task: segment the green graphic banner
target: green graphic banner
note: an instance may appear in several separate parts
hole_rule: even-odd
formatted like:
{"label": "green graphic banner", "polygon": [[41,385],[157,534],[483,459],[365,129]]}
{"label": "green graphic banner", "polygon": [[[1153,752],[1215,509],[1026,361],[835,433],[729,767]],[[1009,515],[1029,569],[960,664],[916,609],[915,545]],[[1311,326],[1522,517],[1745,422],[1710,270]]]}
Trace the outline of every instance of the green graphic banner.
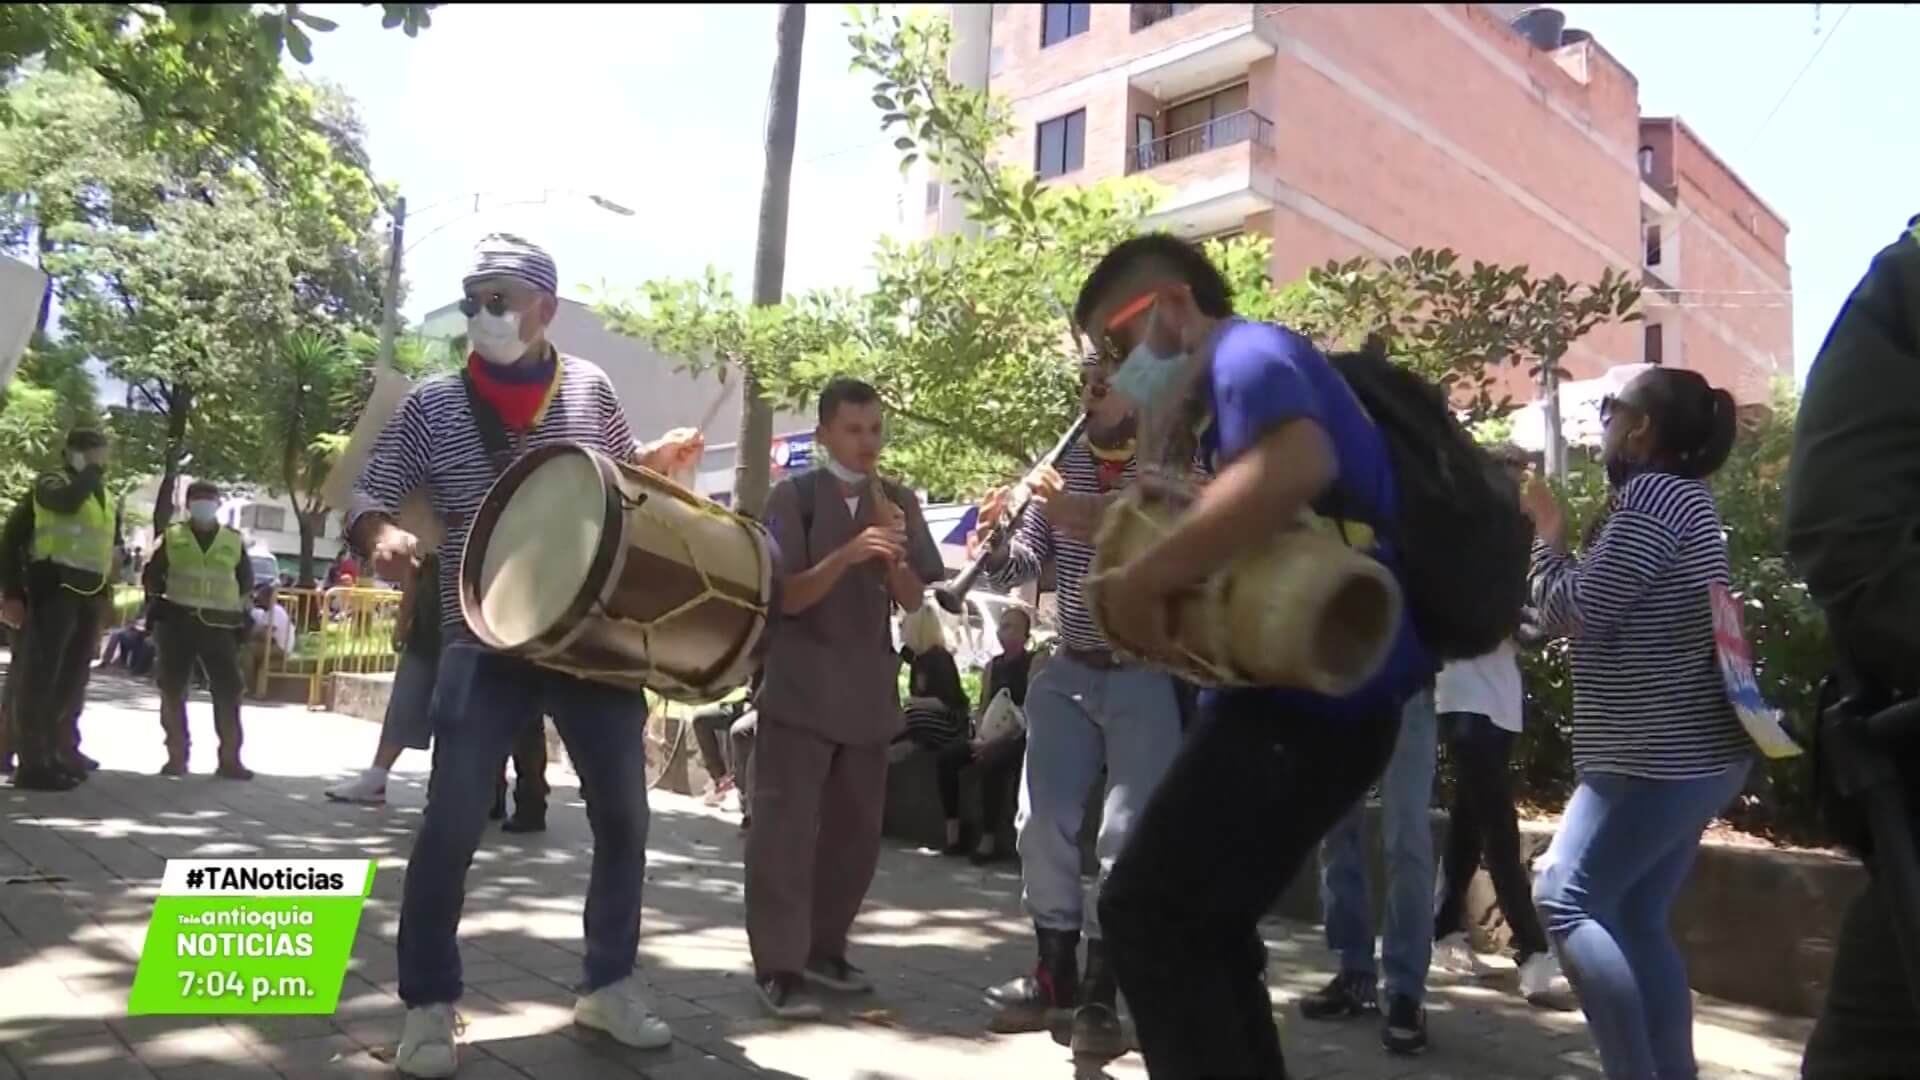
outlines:
{"label": "green graphic banner", "polygon": [[364,902],[371,890],[374,862],[362,860],[169,860],[149,927],[129,1001],[129,1015],[183,1015],[330,1014],[335,1011]]}

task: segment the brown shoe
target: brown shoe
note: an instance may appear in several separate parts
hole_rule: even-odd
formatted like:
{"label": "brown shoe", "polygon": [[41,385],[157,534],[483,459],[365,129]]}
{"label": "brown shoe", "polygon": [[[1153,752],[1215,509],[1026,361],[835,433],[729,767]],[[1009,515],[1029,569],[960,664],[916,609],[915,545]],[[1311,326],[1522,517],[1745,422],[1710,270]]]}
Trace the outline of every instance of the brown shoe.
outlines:
{"label": "brown shoe", "polygon": [[188,768],[185,760],[170,759],[160,768],[158,776],[175,778],[184,777],[188,774]]}
{"label": "brown shoe", "polygon": [[215,775],[220,778],[238,781],[248,781],[254,778],[255,773],[238,762],[235,761],[221,764],[216,770]]}

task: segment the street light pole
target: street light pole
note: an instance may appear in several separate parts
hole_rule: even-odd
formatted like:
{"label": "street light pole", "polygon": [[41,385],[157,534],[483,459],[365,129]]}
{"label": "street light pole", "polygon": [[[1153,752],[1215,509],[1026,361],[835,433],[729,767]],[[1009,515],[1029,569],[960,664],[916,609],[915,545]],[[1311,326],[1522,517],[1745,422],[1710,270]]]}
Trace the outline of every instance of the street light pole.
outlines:
{"label": "street light pole", "polygon": [[406,212],[406,200],[404,196],[398,196],[392,209],[392,223],[390,231],[390,255],[384,299],[378,358],[375,367],[376,378],[381,371],[393,370],[399,319],[399,293],[402,274]]}

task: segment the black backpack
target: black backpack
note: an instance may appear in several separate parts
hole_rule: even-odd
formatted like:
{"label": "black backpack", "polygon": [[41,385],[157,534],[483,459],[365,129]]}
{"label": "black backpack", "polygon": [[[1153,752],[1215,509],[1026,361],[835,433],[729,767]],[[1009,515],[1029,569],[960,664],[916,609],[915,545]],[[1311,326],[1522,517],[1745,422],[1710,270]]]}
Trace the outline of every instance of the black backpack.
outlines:
{"label": "black backpack", "polygon": [[1329,359],[1379,429],[1386,445],[1400,503],[1397,521],[1376,523],[1397,552],[1408,607],[1415,629],[1428,651],[1440,661],[1472,659],[1486,654],[1517,634],[1529,596],[1528,575],[1534,528],[1521,507],[1517,486],[1493,457],[1476,445],[1450,409],[1444,392],[1428,380],[1389,359],[1376,341],[1360,351],[1330,355]]}

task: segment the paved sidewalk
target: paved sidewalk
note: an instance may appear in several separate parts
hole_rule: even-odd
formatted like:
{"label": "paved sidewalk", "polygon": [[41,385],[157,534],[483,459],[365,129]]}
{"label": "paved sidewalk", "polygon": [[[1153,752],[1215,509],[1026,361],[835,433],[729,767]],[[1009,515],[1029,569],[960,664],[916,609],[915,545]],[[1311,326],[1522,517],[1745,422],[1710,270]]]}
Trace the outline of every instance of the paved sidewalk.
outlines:
{"label": "paved sidewalk", "polygon": [[[203,698],[192,705],[196,775],[179,782],[153,776],[163,757],[151,688],[114,675],[98,675],[82,727],[86,747],[106,768],[75,793],[0,792],[0,1080],[385,1075],[400,1023],[393,949],[404,860],[424,797],[425,754],[403,757],[384,809],[329,805],[321,789],[366,764],[377,738],[375,724],[294,707],[247,707],[247,762],[261,775],[249,785],[213,779],[211,711]],[[570,983],[579,976],[580,916],[591,847],[575,781],[556,764],[550,833],[532,839],[490,833],[470,873],[463,945],[468,983],[463,1077],[469,1080],[651,1077],[655,1080],[716,1080],[750,1075],[829,1079],[1072,1077],[1071,1057],[1046,1036],[987,1036],[979,990],[1028,966],[1032,945],[1018,908],[1018,876],[900,848],[887,850],[857,936],[855,958],[881,985],[875,997],[845,1003],[825,1024],[784,1026],[761,1020],[750,981],[742,914],[741,842],[733,820],[682,797],[656,796],[642,952],[678,1041],[666,1051],[634,1052],[570,1026]],[[167,856],[375,856],[381,863],[337,1016],[271,1019],[126,1018],[124,1006],[154,890]],[[1387,1057],[1373,1025],[1316,1025],[1297,1019],[1292,1003],[1327,977],[1330,963],[1313,927],[1277,922],[1268,928],[1274,997],[1291,1066],[1298,1077],[1598,1077],[1598,1067],[1579,1015],[1534,1011],[1514,997],[1511,972],[1488,985],[1436,975],[1429,1010],[1435,1049],[1417,1061]],[[1696,1038],[1705,1076],[1793,1077],[1809,1023],[1701,999]],[[1116,1080],[1146,1076],[1133,1055],[1106,1070]]]}

